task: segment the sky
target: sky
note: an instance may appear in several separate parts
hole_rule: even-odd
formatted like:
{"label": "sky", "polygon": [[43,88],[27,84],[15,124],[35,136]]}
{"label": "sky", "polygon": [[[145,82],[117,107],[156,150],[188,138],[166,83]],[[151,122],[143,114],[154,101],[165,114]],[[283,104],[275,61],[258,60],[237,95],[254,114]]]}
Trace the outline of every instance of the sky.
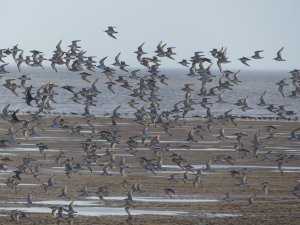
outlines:
{"label": "sky", "polygon": [[[233,62],[226,66],[235,69],[249,69],[244,65],[237,58],[252,56],[255,50],[264,50],[264,59],[250,61],[251,69],[258,69],[291,70],[300,67],[300,31],[299,27],[300,15],[300,0],[253,0],[249,1],[233,0],[185,0],[153,0],[149,1],[139,0],[84,0],[29,0],[23,1],[15,0],[1,1],[1,9],[0,18],[2,22],[1,29],[0,48],[10,48],[16,44],[25,51],[23,55],[30,55],[29,51],[35,49],[45,53],[46,58],[50,58],[57,43],[62,39],[62,48],[67,50],[67,46],[74,40],[81,40],[80,46],[87,51],[86,56],[97,56],[97,61],[108,55],[107,64],[112,64],[117,53],[122,52],[120,58],[133,67],[139,67],[135,52],[141,43],[145,42],[144,51],[148,53],[149,57],[153,56],[157,45],[161,40],[170,47],[175,47],[176,60],[164,59],[162,66],[169,68],[182,68],[178,63],[181,59],[191,57],[195,51],[204,51],[206,56],[210,58],[209,51],[215,48],[227,47],[229,60]],[[104,31],[111,25],[117,27],[117,40],[109,37]],[[284,46],[282,56],[287,62],[278,62],[273,60],[278,50]],[[5,61],[13,63],[10,58]]]}

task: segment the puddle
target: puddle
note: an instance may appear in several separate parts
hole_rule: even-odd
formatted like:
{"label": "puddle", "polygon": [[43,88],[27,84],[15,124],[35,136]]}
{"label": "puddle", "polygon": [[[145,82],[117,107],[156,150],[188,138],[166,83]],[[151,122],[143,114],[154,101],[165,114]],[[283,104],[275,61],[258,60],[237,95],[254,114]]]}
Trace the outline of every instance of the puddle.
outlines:
{"label": "puddle", "polygon": [[236,213],[205,213],[203,215],[206,217],[213,218],[217,218],[232,217],[237,217],[242,216],[242,214]]}
{"label": "puddle", "polygon": [[[229,151],[234,152],[236,151],[232,148],[228,149],[224,148],[205,148],[203,149],[189,149],[189,151]],[[177,148],[176,150],[178,150]]]}
{"label": "puddle", "polygon": [[[283,167],[283,173],[300,173],[300,169],[292,170],[287,169],[287,167]],[[280,173],[280,172],[278,169],[276,170],[269,171],[271,172],[275,172]]]}
{"label": "puddle", "polygon": [[[73,136],[66,137],[55,137],[51,136],[53,137],[45,136],[37,136],[39,137],[25,138],[19,138],[17,139],[24,140],[36,140],[41,139],[39,140],[55,141],[82,141],[82,139],[79,139],[78,136],[74,136],[75,137],[73,138],[72,138]],[[22,145],[24,144],[22,143],[21,143]]]}
{"label": "puddle", "polygon": [[[192,148],[194,146],[191,146],[191,148],[170,148],[169,150],[172,151],[227,151],[234,152],[236,151],[232,148],[230,149],[220,148],[206,148],[200,149],[196,148]],[[139,150],[141,149],[136,149]],[[143,150],[142,148],[141,150]],[[146,148],[145,150],[147,150]]]}
{"label": "puddle", "polygon": [[[33,204],[36,205],[62,205],[66,206],[71,202],[68,200],[43,200],[39,201],[33,201]],[[100,205],[100,202],[98,201],[85,201],[77,200],[72,204],[75,206],[98,206],[102,205],[102,202]],[[6,201],[0,201],[1,204],[25,204],[28,202],[22,201],[8,202]]]}
{"label": "puddle", "polygon": [[[278,169],[278,167],[276,166],[270,166],[254,165],[256,166],[248,165],[228,165],[212,164],[211,167],[213,169],[222,169],[239,168],[246,168],[263,169]],[[292,170],[300,170],[300,167],[293,167],[283,166],[283,169]],[[172,168],[177,169],[179,168],[178,165],[163,165],[163,168]],[[198,165],[192,165],[194,169],[204,168],[205,166],[205,164],[202,164]]]}
{"label": "puddle", "polygon": [[[64,167],[51,167],[50,169],[46,169],[42,170],[45,171],[53,173],[64,173],[66,172]],[[82,169],[84,170],[77,170],[78,173],[91,173],[88,169],[84,168]],[[120,173],[121,172],[113,171],[109,171],[109,174],[115,175],[119,175]],[[97,173],[99,174],[103,172],[103,170],[93,170],[93,173]],[[76,171],[76,168],[75,169]]]}
{"label": "puddle", "polygon": [[[133,157],[133,155],[127,154],[123,153],[125,154],[119,154],[117,153],[113,155],[117,156],[128,157]],[[106,154],[96,154],[99,156],[106,156]],[[117,148],[116,150],[118,150]],[[105,152],[104,150],[103,152]],[[100,152],[100,151],[99,150],[99,152]]]}
{"label": "puddle", "polygon": [[[180,143],[187,144],[192,143],[194,142],[190,142],[185,140],[161,140],[158,142],[163,143]],[[210,144],[221,143],[221,141],[203,141],[200,139],[198,143],[199,144]],[[137,142],[142,142],[138,140]]]}
{"label": "puddle", "polygon": [[47,132],[66,132],[66,130],[62,129],[52,129],[54,128],[47,130]]}
{"label": "puddle", "polygon": [[[102,207],[98,208],[88,207],[76,208],[74,207],[77,212],[78,215],[87,216],[101,216],[112,215],[127,216],[127,214],[124,208],[106,208]],[[187,214],[187,212],[177,211],[167,211],[149,210],[130,210],[130,213],[133,215],[157,215],[174,216],[178,215]]]}
{"label": "puddle", "polygon": [[[170,140],[167,141],[163,140],[158,141],[161,143],[182,143],[186,144],[190,142],[187,141],[183,141],[177,140],[174,141]],[[143,141],[137,140],[137,142],[141,143]]]}
{"label": "puddle", "polygon": [[[133,197],[133,200],[139,202],[150,202],[169,203],[204,203],[219,202],[219,200],[215,199],[206,199],[184,198],[176,198],[179,197],[175,195],[174,194],[173,199],[169,198],[157,197]],[[77,208],[81,206],[100,206],[102,211],[102,209],[101,205],[103,205],[103,204],[99,199],[99,197],[93,196],[85,198],[89,200],[79,200],[74,201],[73,205]],[[57,205],[66,206],[71,203],[70,202],[69,200],[43,200],[41,201],[33,201],[34,206],[35,205]],[[125,197],[127,196],[119,196],[109,197],[109,196],[104,198],[109,201],[122,201],[127,198]],[[1,204],[24,204],[27,202],[21,201],[11,202],[4,201],[0,201]],[[35,207],[38,208],[40,207]]]}
{"label": "puddle", "polygon": [[267,146],[264,148],[269,149],[278,149],[287,150],[292,148],[290,147],[279,147],[273,146],[269,147]]}
{"label": "puddle", "polygon": [[[162,166],[162,170],[157,171],[157,174],[173,174],[174,172],[174,170],[164,170],[165,168],[165,166]],[[204,175],[215,174],[213,175],[220,174],[224,174],[221,172],[217,173],[219,172],[210,171],[212,172],[206,171],[202,171],[203,176]],[[179,166],[175,169],[177,169],[179,170],[175,172],[178,174],[182,174],[186,171],[182,171],[182,170]],[[156,176],[158,175],[152,177],[158,177],[167,178],[164,176]]]}
{"label": "puddle", "polygon": [[[174,203],[202,203],[218,202],[220,200],[214,199],[206,199],[184,198],[180,198],[180,196],[173,195],[173,198],[155,197],[133,197],[133,200],[139,202],[155,202]],[[122,200],[126,199],[126,196],[114,196],[112,197],[107,197],[104,199],[111,200]],[[100,198],[96,197],[90,196],[92,197],[88,197],[85,199],[89,199],[93,200],[98,199]]]}
{"label": "puddle", "polygon": [[31,208],[27,207],[0,207],[0,211],[5,211],[20,210],[24,212],[39,213],[51,213],[52,210],[50,208],[44,207],[29,207]]}
{"label": "puddle", "polygon": [[[6,174],[11,173],[15,170],[11,170],[6,167],[6,170],[5,171],[3,170],[0,171],[0,174]],[[8,178],[4,178],[2,179],[6,179]]]}
{"label": "puddle", "polygon": [[[25,183],[21,183],[17,185],[20,186],[39,186],[42,184],[35,184]],[[7,184],[5,183],[0,183],[0,186],[7,186]]]}
{"label": "puddle", "polygon": [[66,173],[66,171],[64,170],[50,169],[46,169],[43,171],[51,173]]}
{"label": "puddle", "polygon": [[[7,151],[22,152],[39,152],[39,149],[37,148],[23,148],[19,147],[21,148],[11,148],[7,149]],[[57,152],[60,150],[49,149],[51,150],[44,150],[47,152]]]}
{"label": "puddle", "polygon": [[117,122],[118,125],[134,125],[139,126],[135,124],[133,123],[128,123],[122,122],[124,123],[120,122]]}
{"label": "puddle", "polygon": [[[123,216],[127,215],[127,214],[124,208],[119,208],[99,207],[74,207],[74,210],[77,212],[76,215],[83,216]],[[168,211],[148,210],[130,210],[131,215],[162,215],[173,216],[178,215],[187,214],[187,212],[177,211]],[[51,213],[51,209],[47,207],[29,207],[31,208],[25,207],[0,207],[0,211],[20,210],[24,212],[31,213]]]}
{"label": "puddle", "polygon": [[88,130],[84,131],[83,130],[79,132],[82,134],[84,133],[85,134],[91,134],[93,132]]}
{"label": "puddle", "polygon": [[17,154],[12,153],[0,152],[0,155],[3,156],[16,156]]}
{"label": "puddle", "polygon": [[236,139],[237,136],[228,135],[224,135],[228,138],[231,139]]}
{"label": "puddle", "polygon": [[[168,150],[173,151],[220,151],[235,152],[234,148],[233,147],[226,149],[228,148],[201,148],[203,149],[197,148],[192,148],[195,147],[199,147],[196,145],[191,145],[189,149],[188,147],[184,148],[181,146],[180,146],[177,148],[172,147]],[[148,151],[149,149],[150,148],[145,148],[139,147],[141,148],[137,148],[134,150],[141,151]]]}
{"label": "puddle", "polygon": [[107,143],[107,140],[99,139],[95,140],[92,141],[94,142],[103,142]]}
{"label": "puddle", "polygon": [[[106,122],[104,123],[99,124],[101,123],[93,123],[93,125],[99,127],[97,126],[101,127],[105,127],[113,125],[111,124],[113,123]],[[117,122],[117,125],[126,125],[135,126],[139,126],[139,124],[131,123],[121,122]],[[90,127],[86,124],[82,123],[78,123],[79,126],[88,127]]]}

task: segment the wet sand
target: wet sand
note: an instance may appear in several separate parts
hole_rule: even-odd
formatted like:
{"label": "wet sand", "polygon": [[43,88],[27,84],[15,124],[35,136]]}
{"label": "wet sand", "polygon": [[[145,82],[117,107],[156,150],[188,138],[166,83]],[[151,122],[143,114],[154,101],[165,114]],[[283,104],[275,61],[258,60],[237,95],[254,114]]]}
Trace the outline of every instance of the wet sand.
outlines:
{"label": "wet sand", "polygon": [[[21,143],[4,148],[0,148],[0,158],[9,157],[12,161],[2,161],[8,171],[0,173],[0,224],[11,224],[8,209],[15,208],[26,208],[25,204],[27,195],[32,193],[33,204],[31,208],[42,208],[50,212],[29,212],[26,219],[22,219],[20,224],[56,224],[56,219],[52,217],[50,206],[65,206],[74,199],[74,210],[78,212],[73,224],[126,224],[127,215],[124,209],[124,200],[133,183],[138,180],[142,185],[143,193],[133,193],[134,204],[131,210],[135,224],[199,224],[199,218],[203,218],[208,224],[300,224],[300,199],[291,193],[300,178],[300,142],[288,140],[291,130],[300,127],[300,122],[272,121],[237,121],[237,128],[231,122],[226,122],[225,134],[228,138],[220,141],[216,138],[223,123],[217,122],[213,124],[211,133],[207,131],[201,132],[205,140],[195,137],[199,142],[186,142],[187,135],[192,126],[201,125],[206,128],[207,124],[204,120],[192,119],[182,126],[169,129],[173,136],[166,135],[159,125],[155,127],[150,124],[149,131],[150,136],[160,135],[160,143],[164,145],[170,143],[170,151],[158,150],[163,159],[162,169],[155,175],[142,167],[139,162],[140,157],[154,158],[154,151],[144,146],[141,142],[141,138],[136,138],[139,142],[135,155],[128,154],[127,137],[141,134],[143,126],[135,123],[132,119],[118,119],[118,130],[121,135],[120,143],[116,145],[114,152],[118,161],[125,157],[129,170],[127,187],[121,184],[124,178],[120,174],[117,166],[115,171],[108,169],[112,176],[101,176],[103,165],[108,162],[110,157],[104,155],[109,143],[96,137],[91,137],[90,133],[91,129],[82,117],[62,117],[71,125],[77,121],[82,127],[81,135],[70,135],[70,129],[54,128],[50,127],[52,118],[44,118],[44,132],[37,127],[38,137],[23,137],[21,129],[22,124],[14,124],[15,129],[20,128],[17,139]],[[93,173],[82,164],[83,169],[67,178],[65,171],[64,164],[59,165],[55,163],[54,155],[61,151],[65,153],[64,159],[73,157],[75,162],[82,162],[85,154],[80,146],[82,141],[90,137],[96,142],[98,148],[96,152],[99,156],[97,163],[92,165]],[[177,153],[196,169],[203,168],[207,161],[219,155],[229,155],[235,158],[232,165],[225,162],[212,162],[210,171],[203,171],[205,176],[201,177],[201,182],[198,189],[193,186],[194,175],[189,171],[186,184],[182,180],[168,181],[170,174],[178,173],[177,177],[182,179],[184,171],[171,160],[171,153]],[[36,159],[31,165],[40,165],[39,181],[33,178],[33,174],[21,174],[22,180],[18,186],[16,192],[6,186],[5,181],[22,161],[23,157],[28,155]],[[233,134],[240,131],[245,132],[248,136],[241,138],[245,148],[250,150],[249,158],[243,158],[233,148],[236,138]],[[249,170],[246,183],[250,186],[241,187],[237,178],[231,176],[228,170],[245,168]],[[252,154],[252,141],[254,134],[261,129],[261,140],[264,147],[258,154],[258,159]],[[110,118],[98,117],[93,122],[97,131],[112,130]],[[286,154],[295,156],[283,165],[283,177],[278,169],[276,159],[279,154]],[[106,202],[100,200],[95,192],[100,185],[108,187],[109,196]],[[266,125],[272,125],[277,127],[276,139],[266,139],[267,133],[265,129]],[[45,182],[54,173],[54,186],[47,194],[41,186]],[[46,158],[43,158],[35,144],[42,142],[50,147],[46,151]],[[10,125],[8,121],[0,120],[1,136],[3,139]],[[91,193],[91,197],[79,197],[79,190],[86,185]],[[270,185],[268,199],[262,189],[262,181],[269,181]],[[69,199],[59,197],[61,190],[67,183]],[[176,192],[171,200],[164,192],[165,187],[172,188]],[[263,161],[263,154],[271,149],[270,161]],[[254,206],[247,206],[250,195],[255,195]],[[223,201],[226,192],[231,192],[232,201]],[[47,202],[49,200],[64,200],[63,204]],[[101,207],[119,209],[110,211],[111,215]],[[22,120],[26,116],[19,116]],[[67,220],[61,224],[68,224]],[[184,145],[190,145],[189,149]]]}

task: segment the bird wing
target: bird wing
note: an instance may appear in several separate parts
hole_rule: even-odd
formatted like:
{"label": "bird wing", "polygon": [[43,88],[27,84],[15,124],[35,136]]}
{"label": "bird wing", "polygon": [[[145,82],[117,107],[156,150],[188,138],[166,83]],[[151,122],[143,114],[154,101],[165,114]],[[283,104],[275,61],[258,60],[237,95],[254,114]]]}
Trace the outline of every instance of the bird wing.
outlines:
{"label": "bird wing", "polygon": [[277,52],[277,55],[280,59],[281,57],[281,52],[283,51],[284,47],[283,47]]}
{"label": "bird wing", "polygon": [[116,63],[121,63],[119,61],[119,57],[121,53],[120,51],[115,58]]}

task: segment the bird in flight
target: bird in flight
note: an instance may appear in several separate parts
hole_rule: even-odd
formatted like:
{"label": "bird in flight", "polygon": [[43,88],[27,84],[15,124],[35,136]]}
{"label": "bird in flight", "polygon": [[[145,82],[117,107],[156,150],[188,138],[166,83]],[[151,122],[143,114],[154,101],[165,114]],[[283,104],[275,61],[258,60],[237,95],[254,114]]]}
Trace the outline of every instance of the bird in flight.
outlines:
{"label": "bird in flight", "polygon": [[117,38],[114,36],[114,34],[119,33],[113,29],[117,27],[109,26],[108,25],[108,29],[103,32],[105,32],[110,36],[115,39]]}
{"label": "bird in flight", "polygon": [[282,58],[281,53],[283,51],[284,47],[282,47],[282,48],[278,50],[277,55],[276,59],[275,57],[274,60],[279,61],[286,61],[286,60]]}

